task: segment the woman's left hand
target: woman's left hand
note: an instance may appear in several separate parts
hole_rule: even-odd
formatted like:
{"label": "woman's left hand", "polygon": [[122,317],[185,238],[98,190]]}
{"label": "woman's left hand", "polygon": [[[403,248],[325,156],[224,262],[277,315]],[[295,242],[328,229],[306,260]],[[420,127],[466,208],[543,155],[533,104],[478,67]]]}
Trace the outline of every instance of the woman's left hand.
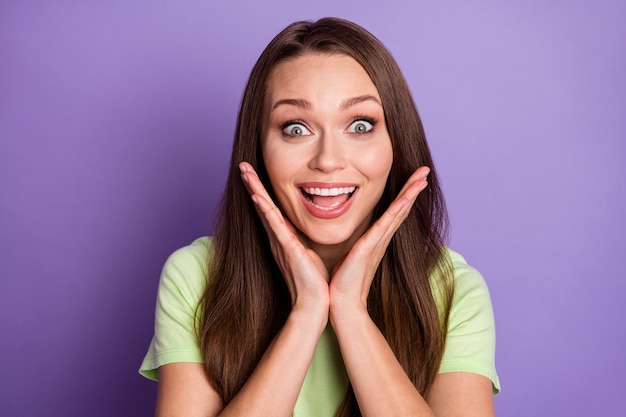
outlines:
{"label": "woman's left hand", "polygon": [[330,284],[330,308],[332,312],[334,306],[367,308],[367,299],[372,280],[386,250],[394,234],[407,217],[418,195],[427,185],[426,177],[430,171],[426,166],[417,169],[409,179],[397,197],[383,214],[355,244],[343,260],[335,268]]}

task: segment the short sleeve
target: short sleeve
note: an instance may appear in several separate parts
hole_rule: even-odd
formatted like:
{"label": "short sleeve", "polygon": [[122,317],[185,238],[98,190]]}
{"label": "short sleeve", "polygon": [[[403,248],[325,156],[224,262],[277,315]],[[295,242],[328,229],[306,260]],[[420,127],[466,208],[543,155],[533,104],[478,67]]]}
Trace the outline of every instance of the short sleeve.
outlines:
{"label": "short sleeve", "polygon": [[449,254],[454,268],[455,290],[454,297],[450,312],[445,350],[439,371],[440,373],[451,372],[469,372],[483,375],[491,380],[493,387],[494,395],[500,391],[500,385],[495,366],[495,325],[493,311],[489,292],[486,283],[479,272],[467,264],[461,255],[450,250]]}
{"label": "short sleeve", "polygon": [[176,251],[168,258],[163,268],[159,283],[155,313],[155,323],[154,334],[147,353],[138,372],[149,379],[157,380],[158,374],[158,368],[166,364],[178,362],[192,362],[203,363],[203,358],[199,346],[194,326],[196,309],[206,284],[206,267],[210,245],[210,241],[207,237],[198,239],[191,244]]}

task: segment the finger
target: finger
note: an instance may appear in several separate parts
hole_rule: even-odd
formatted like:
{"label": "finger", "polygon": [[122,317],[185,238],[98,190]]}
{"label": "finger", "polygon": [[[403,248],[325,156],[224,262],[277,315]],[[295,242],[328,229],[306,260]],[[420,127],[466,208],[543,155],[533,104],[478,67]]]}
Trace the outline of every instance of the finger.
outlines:
{"label": "finger", "polygon": [[362,238],[363,249],[368,250],[374,250],[376,247],[383,251],[388,245],[393,235],[404,221],[407,217],[419,193],[425,189],[427,185],[426,177],[429,172],[428,167],[421,167],[411,176],[397,197],[388,208],[374,224],[369,229]]}
{"label": "finger", "polygon": [[242,180],[254,203],[255,209],[263,222],[267,230],[266,218],[260,210],[259,207],[258,200],[255,200],[255,195],[261,195],[273,209],[275,205],[266,190],[252,166],[246,162],[241,162],[239,166]]}
{"label": "finger", "polygon": [[[283,219],[283,221],[286,226],[292,233],[296,234],[296,230],[290,221],[282,216],[282,213],[272,199],[252,166],[246,162],[241,162],[239,165],[242,179],[247,189],[251,196],[260,195],[264,198]],[[255,202],[255,207],[259,216],[263,218],[258,209],[258,206]]]}
{"label": "finger", "polygon": [[239,166],[242,179],[248,191],[251,195],[256,194],[261,194],[269,201],[273,204],[273,202],[270,197],[268,193],[253,167],[247,162],[241,162]]}
{"label": "finger", "polygon": [[412,187],[419,181],[427,181],[427,177],[430,172],[430,168],[426,166],[422,166],[417,169],[409,178],[405,183],[405,184],[398,194],[398,198],[399,197],[405,196],[407,192],[410,192]]}
{"label": "finger", "polygon": [[286,227],[285,220],[280,212],[277,207],[261,194],[255,194],[251,197],[261,215],[262,219],[264,219],[271,230],[275,232],[276,235],[280,230],[281,228]]}
{"label": "finger", "polygon": [[275,256],[282,256],[277,253],[281,252],[285,254],[289,253],[294,254],[295,259],[301,259],[305,250],[305,248],[300,241],[291,224],[282,214],[279,209],[261,194],[254,194],[252,199],[263,222],[265,229],[272,239],[269,240],[272,246],[277,245],[271,249]]}
{"label": "finger", "polygon": [[427,176],[430,171],[428,167],[420,167],[411,175],[396,198],[389,207],[383,214],[376,223],[378,223],[385,228],[395,226],[394,232],[405,219],[409,212],[418,195],[425,189],[428,184],[426,180]]}

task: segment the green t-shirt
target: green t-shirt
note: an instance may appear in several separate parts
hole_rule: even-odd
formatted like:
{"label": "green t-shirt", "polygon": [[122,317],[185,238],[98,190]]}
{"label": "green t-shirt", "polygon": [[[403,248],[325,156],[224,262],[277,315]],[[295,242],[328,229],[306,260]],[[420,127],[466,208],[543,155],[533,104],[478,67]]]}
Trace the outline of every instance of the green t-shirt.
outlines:
{"label": "green t-shirt", "polygon": [[[169,363],[182,362],[204,362],[194,330],[194,316],[197,305],[204,291],[207,259],[209,255],[211,239],[203,237],[173,253],[166,262],[160,279],[155,316],[155,332],[139,372],[146,377],[157,381],[159,367]],[[485,376],[492,381],[494,393],[499,392],[500,386],[495,367],[495,325],[488,289],[481,275],[466,263],[462,256],[448,249],[454,270],[455,282],[455,294],[450,314],[446,346],[439,372],[471,372]],[[334,416],[345,396],[349,382],[335,334],[329,324],[321,336],[294,410],[294,417],[322,416]]]}

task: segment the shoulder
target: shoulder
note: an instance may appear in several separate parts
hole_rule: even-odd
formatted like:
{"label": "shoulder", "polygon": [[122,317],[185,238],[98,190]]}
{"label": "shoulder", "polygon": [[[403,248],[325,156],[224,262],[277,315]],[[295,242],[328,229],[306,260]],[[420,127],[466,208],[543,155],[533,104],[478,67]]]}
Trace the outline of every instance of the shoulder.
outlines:
{"label": "shoulder", "polygon": [[478,271],[467,263],[464,257],[451,249],[447,249],[447,255],[454,272],[454,293],[448,319],[448,325],[446,343],[444,355],[439,372],[470,372],[480,374],[487,377],[492,381],[494,393],[498,392],[500,388],[498,377],[495,368],[495,323],[490,295],[485,279]]}
{"label": "shoulder", "polygon": [[149,378],[156,380],[158,376],[158,368],[169,363],[184,362],[203,362],[203,356],[199,349],[195,328],[196,309],[205,289],[207,264],[212,252],[212,238],[203,237],[182,248],[177,250],[169,256],[165,263],[160,277],[155,314],[154,335],[146,355],[140,369],[140,373]]}
{"label": "shoulder", "polygon": [[481,326],[493,328],[493,314],[490,295],[486,282],[480,272],[468,264],[464,257],[458,253],[446,247],[446,255],[453,269],[454,294],[450,311],[448,332],[453,331],[456,326],[464,327],[471,325],[472,327]]}
{"label": "shoulder", "polygon": [[487,285],[481,273],[473,267],[469,265],[463,256],[447,247],[446,252],[454,272],[454,304],[466,301],[468,297],[472,298],[477,297],[485,298],[489,301],[489,294]]}
{"label": "shoulder", "polygon": [[[451,282],[454,288],[454,295],[452,309],[458,308],[460,304],[466,304],[469,298],[485,298],[489,303],[489,294],[486,282],[480,272],[468,264],[464,257],[460,254],[451,249],[446,247],[443,254],[444,259],[441,262],[441,269],[436,269],[431,276],[431,285],[440,308],[442,307],[441,303],[445,293],[444,282]],[[445,273],[446,279],[441,273]]]}
{"label": "shoulder", "polygon": [[190,244],[179,249],[172,253],[168,258],[163,269],[169,268],[173,268],[184,271],[188,270],[195,271],[199,269],[206,272],[206,265],[210,251],[212,250],[212,238],[204,236],[195,240]]}
{"label": "shoulder", "polygon": [[203,237],[197,239],[190,244],[179,249],[174,252],[169,256],[164,265],[159,286],[159,294],[161,297],[167,294],[175,295],[184,299],[190,304],[196,304],[202,294],[206,285],[207,264],[212,252],[212,238],[208,237]]}

